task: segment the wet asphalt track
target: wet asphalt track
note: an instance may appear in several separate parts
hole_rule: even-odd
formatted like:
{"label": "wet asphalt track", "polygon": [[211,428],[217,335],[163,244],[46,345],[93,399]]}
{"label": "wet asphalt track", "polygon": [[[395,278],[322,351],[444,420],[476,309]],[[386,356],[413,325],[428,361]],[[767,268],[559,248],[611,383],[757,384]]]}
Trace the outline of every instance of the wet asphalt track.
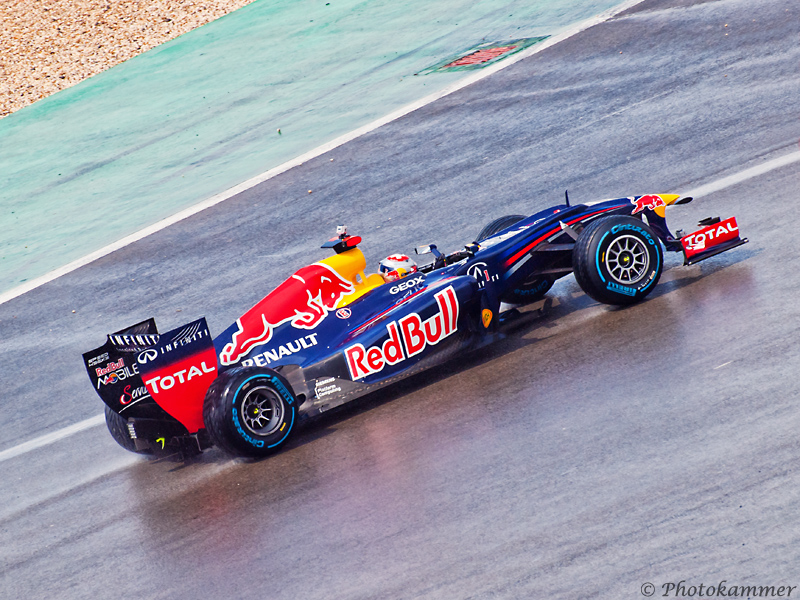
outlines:
{"label": "wet asphalt track", "polygon": [[[687,269],[671,254],[661,283],[647,302],[621,311],[599,306],[582,294],[570,276],[554,288],[555,305],[547,316],[481,355],[468,356],[331,416],[300,432],[285,452],[261,462],[231,461],[213,449],[191,463],[140,460],[118,448],[101,426],[0,463],[0,598],[112,598],[642,598],[641,585],[651,581],[659,598],[668,582],[738,585],[800,585],[798,347],[798,251],[795,216],[800,168],[798,162],[670,211],[671,226],[688,230],[702,216],[735,214],[751,244]],[[100,405],[81,367],[80,353],[102,343],[105,333],[153,315],[164,330],[204,314],[217,333],[296,267],[323,253],[315,249],[341,220],[366,239],[361,248],[373,259],[429,241],[454,250],[496,215],[533,211],[560,200],[567,186],[573,201],[656,191],[682,192],[798,149],[800,5],[792,0],[730,1],[654,0],[188,220],[0,307],[0,451],[100,413]]]}

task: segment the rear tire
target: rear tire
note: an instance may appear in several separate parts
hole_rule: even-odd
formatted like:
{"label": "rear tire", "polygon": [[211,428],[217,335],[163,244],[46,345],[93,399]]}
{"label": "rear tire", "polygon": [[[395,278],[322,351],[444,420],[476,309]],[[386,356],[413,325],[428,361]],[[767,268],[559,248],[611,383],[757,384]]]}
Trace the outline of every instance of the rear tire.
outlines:
{"label": "rear tire", "polygon": [[105,404],[105,418],[108,430],[114,440],[123,448],[131,452],[139,454],[153,454],[150,450],[145,449],[141,450],[137,450],[135,441],[130,436],[127,426],[127,419],[114,411]]}
{"label": "rear tire", "polygon": [[507,215],[496,219],[485,226],[478,235],[475,241],[479,243],[496,234],[510,227],[525,218],[523,215]]}
{"label": "rear tire", "polygon": [[627,216],[613,215],[591,222],[580,234],[573,250],[573,268],[576,279],[585,293],[599,302],[614,305],[628,305],[641,301],[653,290],[661,275],[663,264],[663,254],[659,240],[650,227],[638,219]]}
{"label": "rear tire", "polygon": [[540,300],[550,290],[553,285],[554,281],[550,279],[542,277],[534,277],[517,286],[512,290],[503,296],[502,301],[509,304],[524,305]]}
{"label": "rear tire", "polygon": [[[553,285],[553,280],[543,277],[533,277],[518,285],[512,290],[503,296],[502,301],[509,304],[520,305],[530,304],[542,298]],[[507,215],[494,220],[486,225],[477,236],[476,242],[479,243],[512,226],[525,218],[523,215]]]}
{"label": "rear tire", "polygon": [[208,389],[204,400],[203,415],[206,429],[213,442],[224,451],[235,456],[246,457],[262,457],[273,453],[286,443],[292,433],[297,417],[297,402],[288,382],[275,371],[250,367],[230,369],[221,374]]}

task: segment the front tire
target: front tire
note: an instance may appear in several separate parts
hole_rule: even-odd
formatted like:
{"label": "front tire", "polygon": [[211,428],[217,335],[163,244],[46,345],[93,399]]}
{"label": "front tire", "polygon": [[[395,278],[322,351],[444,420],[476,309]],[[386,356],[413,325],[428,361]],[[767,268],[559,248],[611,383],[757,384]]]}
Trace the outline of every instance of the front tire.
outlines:
{"label": "front tire", "polygon": [[220,375],[209,388],[204,401],[203,414],[206,429],[213,442],[224,451],[235,456],[248,457],[263,457],[275,452],[287,442],[296,422],[297,412],[297,401],[287,381],[276,372],[269,369],[247,368],[240,367],[229,370]]}
{"label": "front tire", "polygon": [[581,232],[573,250],[573,268],[576,280],[587,295],[600,302],[613,305],[628,305],[641,301],[653,290],[659,279],[663,268],[663,254],[659,240],[650,227],[638,219],[626,216],[614,215],[593,221]]}

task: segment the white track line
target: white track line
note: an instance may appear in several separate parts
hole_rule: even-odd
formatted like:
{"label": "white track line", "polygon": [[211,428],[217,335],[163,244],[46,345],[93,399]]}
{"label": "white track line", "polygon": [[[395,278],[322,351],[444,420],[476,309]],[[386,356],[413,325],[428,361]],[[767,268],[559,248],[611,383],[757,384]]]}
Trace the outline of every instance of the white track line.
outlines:
{"label": "white track line", "polygon": [[796,151],[791,153],[771,160],[720,179],[698,187],[684,194],[695,198],[709,195],[719,191],[767,173],[774,170],[800,161],[800,151]]}
{"label": "white track line", "polygon": [[[701,186],[685,194],[695,198],[710,194],[759,176],[774,170],[800,161],[800,152],[797,151],[777,158]],[[55,442],[86,429],[102,424],[105,420],[102,414],[46,435],[37,438],[0,452],[0,462],[10,459]]]}
{"label": "white track line", "polygon": [[105,418],[103,413],[62,429],[28,441],[0,452],[0,462],[11,459],[31,451],[51,444],[55,442],[105,422]]}
{"label": "white track line", "polygon": [[404,116],[441,98],[451,94],[579,33],[588,28],[607,21],[619,13],[635,6],[644,0],[628,0],[618,6],[574,25],[560,34],[538,43],[491,66],[476,72],[434,94],[427,96],[370,123],[345,134],[312,150],[199,203],[136,232],[53,271],[0,294],[0,305],[103,257],[224,201],[259,184]]}

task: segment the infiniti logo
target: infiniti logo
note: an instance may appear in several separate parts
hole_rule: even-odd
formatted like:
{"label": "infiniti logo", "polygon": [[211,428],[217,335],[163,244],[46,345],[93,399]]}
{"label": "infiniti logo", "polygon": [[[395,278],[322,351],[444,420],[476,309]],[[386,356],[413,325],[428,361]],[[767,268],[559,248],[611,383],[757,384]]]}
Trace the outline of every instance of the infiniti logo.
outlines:
{"label": "infiniti logo", "polygon": [[482,279],[489,279],[488,269],[488,265],[484,262],[478,262],[471,265],[467,271],[467,275],[469,275],[480,281]]}
{"label": "infiniti logo", "polygon": [[158,352],[154,349],[147,349],[139,354],[137,360],[139,364],[146,364],[154,360],[158,357]]}

